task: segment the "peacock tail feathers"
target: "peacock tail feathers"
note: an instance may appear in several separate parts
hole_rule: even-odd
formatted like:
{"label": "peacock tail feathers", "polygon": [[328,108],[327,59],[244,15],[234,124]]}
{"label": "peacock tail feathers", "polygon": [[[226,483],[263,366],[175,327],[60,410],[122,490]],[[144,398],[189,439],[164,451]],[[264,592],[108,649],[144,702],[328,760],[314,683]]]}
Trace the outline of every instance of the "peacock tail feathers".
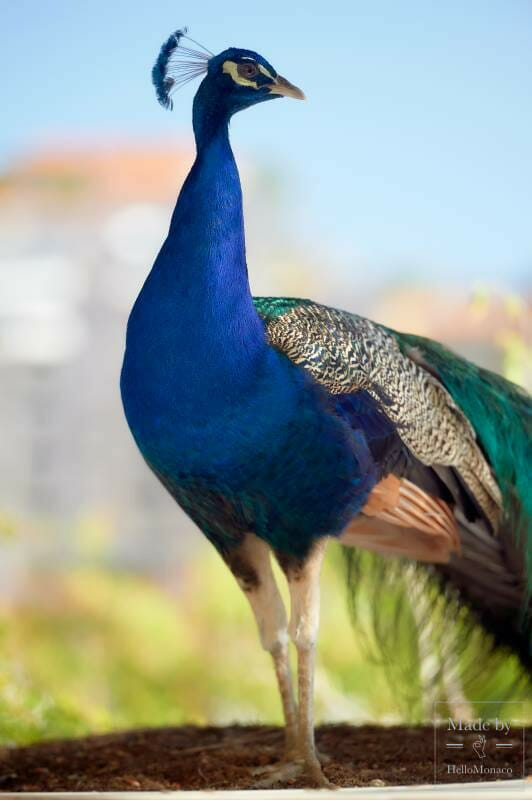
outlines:
{"label": "peacock tail feathers", "polygon": [[[426,700],[456,700],[456,691],[449,690],[450,679],[465,696],[475,700],[494,700],[502,702],[530,697],[531,677],[518,654],[496,646],[496,640],[479,623],[478,615],[461,601],[460,595],[451,591],[436,568],[399,559],[388,559],[367,551],[343,547],[343,553],[347,582],[347,599],[351,619],[366,660],[380,667],[394,692],[397,703],[409,718],[431,718],[434,710]],[[424,709],[419,709],[420,697],[427,703]]]}
{"label": "peacock tail feathers", "polygon": [[528,589],[532,593],[532,487],[530,475],[530,465],[532,461],[532,400],[525,390],[491,371],[481,368],[457,355],[439,343],[423,337],[392,331],[401,349],[407,356],[432,373],[441,381],[470,422],[475,431],[477,438],[491,465],[502,494],[504,513],[503,524],[510,526],[515,536],[522,538],[527,566]]}

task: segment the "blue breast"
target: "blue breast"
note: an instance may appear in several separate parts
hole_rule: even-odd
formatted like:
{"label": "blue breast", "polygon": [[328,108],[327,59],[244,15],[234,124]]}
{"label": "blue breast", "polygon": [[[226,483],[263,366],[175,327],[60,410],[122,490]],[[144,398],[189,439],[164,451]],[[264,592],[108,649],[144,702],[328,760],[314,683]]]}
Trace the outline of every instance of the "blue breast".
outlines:
{"label": "blue breast", "polygon": [[223,551],[247,531],[253,530],[277,548],[303,556],[317,536],[339,532],[364,501],[372,485],[371,460],[363,439],[357,436],[343,418],[334,413],[327,395],[300,369],[264,342],[251,363],[227,364],[207,373],[202,364],[190,373],[183,367],[191,365],[189,357],[162,358],[159,346],[159,357],[149,361],[135,357],[135,345],[128,345],[122,375],[122,395],[128,422],[144,458],[166,487],[212,541]]}

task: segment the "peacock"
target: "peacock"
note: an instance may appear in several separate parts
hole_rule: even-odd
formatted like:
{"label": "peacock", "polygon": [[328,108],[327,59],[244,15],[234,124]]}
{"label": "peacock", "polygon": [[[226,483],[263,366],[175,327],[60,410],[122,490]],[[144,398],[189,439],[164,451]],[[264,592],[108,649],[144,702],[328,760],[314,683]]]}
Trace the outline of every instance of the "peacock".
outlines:
{"label": "peacock", "polygon": [[[285,755],[261,785],[294,776],[319,786],[328,785],[314,741],[313,684],[320,598],[320,571],[328,540],[336,539],[349,548],[427,565],[504,651],[517,653],[526,671],[531,665],[532,494],[529,487],[531,404],[529,396],[516,385],[461,358],[435,341],[391,330],[368,319],[306,299],[252,296],[248,280],[241,187],[227,128],[232,115],[253,105],[282,97],[304,99],[304,94],[255,51],[231,47],[216,55],[188,37],[185,29],[174,32],[162,47],[151,76],[161,105],[171,109],[174,91],[192,78],[203,76],[192,105],[196,158],[179,194],[167,236],[129,316],[121,380],[122,402],[129,427],[147,465],[217,550],[247,597],[257,624],[262,647],[272,655],[285,721]],[[289,622],[272,570],[273,556],[287,579],[290,601]],[[290,641],[297,650],[297,693],[293,687],[289,657]]]}

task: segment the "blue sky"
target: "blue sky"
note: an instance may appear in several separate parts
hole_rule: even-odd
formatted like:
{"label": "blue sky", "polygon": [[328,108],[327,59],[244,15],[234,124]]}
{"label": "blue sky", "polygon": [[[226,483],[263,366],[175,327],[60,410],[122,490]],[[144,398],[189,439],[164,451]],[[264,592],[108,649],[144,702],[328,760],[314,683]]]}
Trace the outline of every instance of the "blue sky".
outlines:
{"label": "blue sky", "polygon": [[524,286],[532,270],[532,5],[531,0],[444,0],[381,0],[291,3],[281,2],[159,2],[19,0],[3,6],[1,59],[3,120],[0,130],[0,164],[43,140],[129,136],[133,139],[188,135],[193,84],[176,94],[174,113],[167,113],[156,104],[148,76],[160,45],[172,30],[187,23],[192,35],[216,53],[230,44],[258,50],[284,75],[306,91],[307,103],[284,100],[254,108],[236,117],[231,132],[235,150],[283,170],[289,182],[288,223],[307,246],[334,266],[380,278],[407,275],[454,282]]}

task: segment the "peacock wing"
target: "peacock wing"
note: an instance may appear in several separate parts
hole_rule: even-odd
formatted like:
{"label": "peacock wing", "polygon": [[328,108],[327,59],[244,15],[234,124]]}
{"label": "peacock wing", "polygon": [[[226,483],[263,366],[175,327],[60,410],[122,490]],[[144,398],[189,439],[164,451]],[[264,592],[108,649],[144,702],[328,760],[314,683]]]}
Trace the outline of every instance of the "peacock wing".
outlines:
{"label": "peacock wing", "polygon": [[[258,298],[255,303],[265,322],[270,343],[307,371],[335,397],[366,393],[390,422],[411,458],[425,467],[439,469],[441,478],[451,470],[465,487],[494,530],[498,528],[502,513],[502,496],[489,464],[477,440],[474,429],[449,392],[438,378],[403,351],[393,333],[365,318],[304,300]],[[403,506],[392,511],[390,507],[380,513],[380,519],[385,514],[390,525],[412,526],[416,516],[404,492],[398,492],[396,501]],[[434,520],[434,534],[441,535],[441,519],[433,508],[428,517]],[[373,492],[383,494],[386,485],[377,486]],[[455,533],[448,537],[449,548],[455,539]],[[430,504],[431,494],[429,490],[425,503]]]}

